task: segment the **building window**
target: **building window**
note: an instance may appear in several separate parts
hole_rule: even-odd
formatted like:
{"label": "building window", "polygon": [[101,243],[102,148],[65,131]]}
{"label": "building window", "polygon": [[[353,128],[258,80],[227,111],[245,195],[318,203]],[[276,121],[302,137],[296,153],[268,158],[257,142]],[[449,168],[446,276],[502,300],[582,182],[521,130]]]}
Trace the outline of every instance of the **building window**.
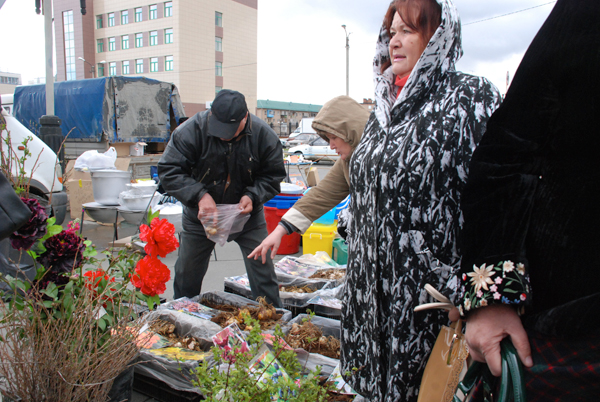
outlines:
{"label": "building window", "polygon": [[112,76],[116,76],[117,72],[116,71],[116,62],[110,62],[109,65],[109,75]]}
{"label": "building window", "polygon": [[128,24],[128,10],[125,10],[121,11],[121,24],[124,25]]}
{"label": "building window", "polygon": [[149,8],[149,19],[152,20],[157,19],[157,5],[150,5]]}
{"label": "building window", "polygon": [[97,42],[97,53],[101,53],[104,52],[103,45],[103,41],[102,39],[98,39]]}
{"label": "building window", "polygon": [[158,58],[151,58],[150,61],[150,72],[158,72]]}
{"label": "building window", "polygon": [[123,36],[122,37],[121,44],[121,48],[124,50],[129,49],[129,35],[125,35]]}
{"label": "building window", "polygon": [[216,69],[215,70],[216,76],[222,76],[222,62],[218,62],[218,60],[215,65]]}
{"label": "building window", "polygon": [[98,63],[97,68],[98,73],[98,77],[103,77],[104,75],[104,64],[102,63]]}
{"label": "building window", "polygon": [[168,44],[173,43],[173,29],[171,28],[167,29],[165,29],[165,44]]}
{"label": "building window", "polygon": [[142,20],[142,9],[140,6],[139,8],[135,8],[135,22],[141,22]]}
{"label": "building window", "polygon": [[221,51],[222,53],[222,38],[220,37],[215,37],[215,50],[217,51]]}
{"label": "building window", "polygon": [[115,51],[116,49],[116,38],[114,37],[110,37],[108,43],[108,50],[111,51]]}
{"label": "building window", "polygon": [[143,63],[143,59],[136,59],[136,74],[141,74],[144,72]]}
{"label": "building window", "polygon": [[97,15],[96,18],[96,28],[99,29],[103,28],[103,16],[101,15]]}
{"label": "building window", "polygon": [[136,33],[135,38],[135,47],[138,48],[143,47],[143,34],[141,33]]}
{"label": "building window", "polygon": [[172,1],[170,1],[164,3],[164,17],[171,17],[172,15]]}
{"label": "building window", "polygon": [[64,33],[65,55],[66,80],[76,80],[76,71],[75,44],[74,35],[73,12],[72,10],[63,12],[63,29]]}
{"label": "building window", "polygon": [[222,89],[222,87],[220,86],[216,86],[215,89],[215,97]]}
{"label": "building window", "polygon": [[112,27],[115,26],[115,14],[113,13],[109,13],[108,16],[108,27]]}
{"label": "building window", "polygon": [[222,27],[222,13],[218,12],[215,12],[215,25],[219,27]]}
{"label": "building window", "polygon": [[123,75],[127,75],[130,74],[129,67],[129,61],[123,61],[122,64],[122,73]]}
{"label": "building window", "polygon": [[150,46],[154,46],[158,45],[158,31],[150,31]]}
{"label": "building window", "polygon": [[165,71],[173,71],[173,56],[166,56],[165,59]]}

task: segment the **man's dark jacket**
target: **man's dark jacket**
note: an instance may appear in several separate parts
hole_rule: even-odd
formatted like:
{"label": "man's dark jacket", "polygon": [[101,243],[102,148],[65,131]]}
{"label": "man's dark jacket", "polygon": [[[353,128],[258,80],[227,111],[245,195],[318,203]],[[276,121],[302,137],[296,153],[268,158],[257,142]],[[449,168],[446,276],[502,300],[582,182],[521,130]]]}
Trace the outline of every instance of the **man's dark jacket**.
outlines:
{"label": "man's dark jacket", "polygon": [[158,172],[161,184],[167,193],[182,202],[186,215],[191,218],[197,216],[199,200],[208,192],[217,204],[237,204],[245,194],[253,200],[252,216],[259,214],[263,209],[262,205],[280,192],[280,182],[286,175],[281,144],[275,132],[263,121],[251,114],[244,129],[240,135],[230,141],[224,141],[217,137],[208,134],[208,121],[209,111],[204,111],[193,116],[175,130],[158,164]]}

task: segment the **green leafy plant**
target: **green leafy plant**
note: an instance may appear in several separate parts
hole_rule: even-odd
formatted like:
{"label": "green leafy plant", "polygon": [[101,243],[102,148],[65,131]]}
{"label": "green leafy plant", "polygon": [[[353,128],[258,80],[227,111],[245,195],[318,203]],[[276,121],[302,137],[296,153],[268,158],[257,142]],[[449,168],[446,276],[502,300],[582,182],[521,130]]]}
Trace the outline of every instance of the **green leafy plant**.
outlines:
{"label": "green leafy plant", "polygon": [[[248,347],[245,349],[229,350],[216,346],[212,348],[214,359],[217,364],[210,366],[208,362],[203,362],[192,373],[195,377],[193,384],[201,390],[208,401],[320,401],[328,401],[328,390],[332,390],[331,385],[323,384],[320,375],[320,368],[313,372],[304,370],[294,350],[286,347],[283,334],[279,325],[275,328],[272,353],[276,359],[257,369],[251,367],[251,362],[264,345],[259,323],[248,316],[244,320],[252,329],[247,337]],[[280,365],[289,376],[269,376],[263,375],[268,371],[273,369],[272,365]]]}
{"label": "green leafy plant", "polygon": [[[28,254],[37,273],[32,281],[17,269],[17,275],[0,277],[10,290],[0,293],[0,376],[7,379],[4,386],[11,396],[30,401],[76,401],[105,400],[113,379],[127,367],[138,352],[136,343],[138,306],[145,303],[151,310],[160,302],[159,295],[166,290],[165,284],[170,278],[170,271],[160,260],[179,246],[174,234],[176,228],[167,221],[159,219],[157,213],[150,212],[148,225],[142,225],[140,239],[146,242],[145,254],[130,247],[123,250],[106,250],[99,253],[91,242],[79,235],[79,221],[71,222],[64,228],[46,215],[45,209],[34,199],[27,198],[28,184],[24,177],[24,170],[20,167],[13,182],[17,189],[22,188],[21,198],[33,213],[29,221],[10,236],[10,246],[20,251],[21,259]],[[17,159],[15,153],[2,154],[2,173],[14,173],[13,166],[23,166],[30,155],[24,140],[24,157]],[[20,261],[11,261],[15,267],[19,267]]]}

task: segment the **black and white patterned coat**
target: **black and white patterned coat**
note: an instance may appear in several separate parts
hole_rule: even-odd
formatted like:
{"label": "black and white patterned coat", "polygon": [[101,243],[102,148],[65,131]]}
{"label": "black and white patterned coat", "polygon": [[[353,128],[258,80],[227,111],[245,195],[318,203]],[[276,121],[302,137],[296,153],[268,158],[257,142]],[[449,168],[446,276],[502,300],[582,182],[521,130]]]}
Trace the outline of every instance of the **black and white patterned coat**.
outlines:
{"label": "black and white patterned coat", "polygon": [[459,16],[451,0],[438,0],[442,8],[442,21],[416,65],[399,98],[390,67],[381,75],[380,66],[389,56],[389,37],[384,27],[380,32],[374,64],[377,107],[367,124],[363,137],[350,162],[351,216],[349,227],[349,261],[342,320],[342,372],[355,370],[348,380],[355,390],[371,401],[416,401],[423,370],[440,328],[448,320],[445,312],[412,312],[416,305],[429,301],[422,287],[428,282],[441,291],[447,286],[452,272],[459,267],[460,259],[456,240],[463,221],[459,207],[460,193],[465,183],[470,157],[485,130],[486,121],[500,103],[500,96],[496,88],[486,79],[455,71],[455,63],[462,54]]}

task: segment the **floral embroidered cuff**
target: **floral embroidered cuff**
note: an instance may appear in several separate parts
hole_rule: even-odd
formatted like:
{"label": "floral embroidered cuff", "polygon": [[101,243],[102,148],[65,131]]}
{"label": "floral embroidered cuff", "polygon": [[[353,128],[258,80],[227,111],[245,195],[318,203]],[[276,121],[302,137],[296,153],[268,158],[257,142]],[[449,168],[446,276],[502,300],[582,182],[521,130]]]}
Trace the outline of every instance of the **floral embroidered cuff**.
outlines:
{"label": "floral embroidered cuff", "polygon": [[512,260],[507,260],[492,264],[482,264],[481,266],[473,265],[473,271],[462,274],[462,282],[460,292],[461,295],[459,309],[460,314],[463,318],[469,311],[492,304],[510,304],[519,307],[523,307],[529,303],[530,295],[530,282],[528,273],[524,264],[520,262],[515,264]]}

